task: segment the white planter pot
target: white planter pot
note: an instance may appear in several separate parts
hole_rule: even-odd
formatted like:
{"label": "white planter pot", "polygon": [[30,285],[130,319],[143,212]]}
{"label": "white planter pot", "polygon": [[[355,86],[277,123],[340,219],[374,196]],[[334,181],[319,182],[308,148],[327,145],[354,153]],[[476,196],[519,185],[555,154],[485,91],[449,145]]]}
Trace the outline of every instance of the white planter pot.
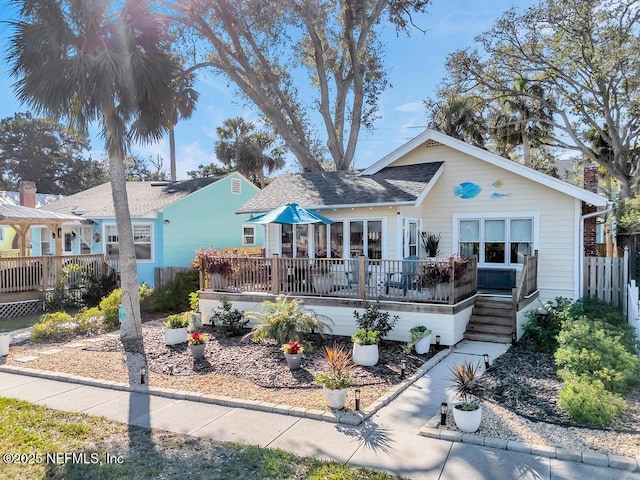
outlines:
{"label": "white planter pot", "polygon": [[354,343],[353,347],[352,360],[354,363],[363,366],[373,366],[377,364],[379,359],[379,353],[378,344],[370,345],[361,345]]}
{"label": "white planter pot", "polygon": [[431,335],[429,335],[416,343],[414,348],[417,354],[425,354],[429,352],[431,341]]}
{"label": "white planter pot", "polygon": [[329,274],[315,274],[312,278],[314,289],[316,293],[324,294],[328,293],[332,290],[334,285],[333,276]]}
{"label": "white planter pot", "polygon": [[477,431],[480,425],[482,416],[482,408],[480,405],[477,410],[469,411],[462,410],[457,407],[461,404],[456,404],[452,410],[455,422],[458,429],[466,433],[473,433]]}
{"label": "white planter pot", "polygon": [[448,300],[449,296],[449,283],[441,283],[443,282],[436,284],[435,288],[434,299],[437,300],[442,300],[440,301]]}
{"label": "white planter pot", "polygon": [[8,335],[0,335],[0,356],[7,356],[9,352],[10,338],[12,338]]}
{"label": "white planter pot", "polygon": [[165,341],[166,345],[174,345],[186,342],[187,341],[188,331],[187,327],[180,328],[174,329],[165,328]]}
{"label": "white planter pot", "polygon": [[215,290],[223,290],[226,288],[227,284],[226,278],[220,274],[216,273],[210,275],[210,288],[214,289]]}
{"label": "white planter pot", "polygon": [[326,386],[323,386],[323,392],[324,398],[327,404],[330,408],[339,409],[343,409],[345,404],[348,388],[332,390],[327,388]]}
{"label": "white planter pot", "polygon": [[192,312],[189,318],[189,327],[188,327],[191,331],[195,331],[201,329],[202,325],[202,314],[199,312]]}

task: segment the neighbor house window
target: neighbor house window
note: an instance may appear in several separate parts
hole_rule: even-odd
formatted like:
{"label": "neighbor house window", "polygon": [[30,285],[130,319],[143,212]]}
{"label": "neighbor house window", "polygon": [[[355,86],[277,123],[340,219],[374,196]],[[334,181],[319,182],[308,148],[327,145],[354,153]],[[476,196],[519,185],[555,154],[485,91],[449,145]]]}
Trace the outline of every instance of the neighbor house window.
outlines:
{"label": "neighbor house window", "polygon": [[481,264],[506,265],[519,264],[523,263],[525,255],[531,255],[533,251],[533,231],[534,226],[532,218],[493,218],[491,219],[460,219],[459,224],[459,247],[458,251],[461,256],[477,256]]}
{"label": "neighbor house window", "polygon": [[[137,223],[132,225],[133,229],[134,245],[135,253],[137,261],[147,261],[152,260],[152,228],[151,224],[145,224]],[[107,255],[119,255],[119,237],[116,225],[105,225],[105,246]]]}
{"label": "neighbor house window", "polygon": [[4,242],[6,237],[5,236],[5,227],[0,227],[0,242]]}
{"label": "neighbor house window", "polygon": [[70,232],[65,232],[63,235],[63,247],[64,253],[72,253],[73,249],[73,234]]}
{"label": "neighbor house window", "polygon": [[255,245],[255,226],[243,226],[243,233],[242,237],[243,245],[247,246],[254,245]]}

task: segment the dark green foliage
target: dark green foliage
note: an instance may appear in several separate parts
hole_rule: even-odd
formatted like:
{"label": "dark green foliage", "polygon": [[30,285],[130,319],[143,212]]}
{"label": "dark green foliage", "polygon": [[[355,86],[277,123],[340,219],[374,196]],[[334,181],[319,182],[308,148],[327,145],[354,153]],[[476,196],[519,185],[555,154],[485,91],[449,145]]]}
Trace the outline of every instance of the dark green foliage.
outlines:
{"label": "dark green foliage", "polygon": [[110,294],[113,290],[117,288],[116,272],[112,270],[110,274],[101,276],[96,278],[92,277],[88,278],[82,294],[82,300],[84,305],[88,307],[93,307],[99,305],[101,299]]}
{"label": "dark green foliage", "polygon": [[190,293],[199,289],[199,272],[194,269],[187,272],[177,273],[174,280],[170,283],[162,288],[156,289],[151,297],[151,307],[154,311],[161,312],[182,312],[190,309]]}
{"label": "dark green foliage", "polygon": [[372,305],[366,301],[365,306],[365,311],[361,314],[355,310],[353,314],[356,319],[356,323],[359,329],[364,329],[370,331],[379,331],[379,338],[384,338],[393,328],[400,317],[396,315],[391,317],[390,313],[385,311],[380,311],[379,301]]}
{"label": "dark green foliage", "polygon": [[563,387],[559,396],[559,405],[566,410],[572,419],[580,423],[589,424],[600,426],[605,426],[625,408],[625,403],[623,399],[605,389],[603,383],[597,380],[591,381],[585,378],[581,378],[567,382]]}
{"label": "dark green foliage", "polygon": [[71,308],[76,308],[80,306],[80,303],[76,297],[74,289],[71,289],[67,287],[65,278],[61,278],[55,285],[53,289],[45,293],[45,310],[50,312],[53,311],[63,310]]}
{"label": "dark green foliage", "polygon": [[232,309],[232,302],[223,297],[221,306],[214,309],[211,317],[212,324],[226,337],[234,336],[242,334],[247,327],[249,320],[245,318],[243,312],[237,309]]}

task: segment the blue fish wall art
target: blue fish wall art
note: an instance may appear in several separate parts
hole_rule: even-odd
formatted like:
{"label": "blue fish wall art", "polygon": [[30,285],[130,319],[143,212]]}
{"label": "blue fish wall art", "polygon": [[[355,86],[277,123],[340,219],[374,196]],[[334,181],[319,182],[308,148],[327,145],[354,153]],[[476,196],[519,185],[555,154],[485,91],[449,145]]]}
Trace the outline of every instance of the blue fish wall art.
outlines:
{"label": "blue fish wall art", "polygon": [[471,182],[464,182],[454,188],[454,192],[455,196],[458,196],[463,199],[470,199],[476,197],[481,191],[481,187],[478,185]]}

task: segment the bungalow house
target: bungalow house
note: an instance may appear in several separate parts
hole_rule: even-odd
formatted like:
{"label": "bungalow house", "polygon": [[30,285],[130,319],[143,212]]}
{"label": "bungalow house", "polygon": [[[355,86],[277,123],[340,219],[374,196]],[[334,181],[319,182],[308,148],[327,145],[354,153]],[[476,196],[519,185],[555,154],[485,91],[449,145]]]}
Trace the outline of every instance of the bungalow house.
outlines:
{"label": "bungalow house", "polygon": [[[233,213],[260,190],[240,174],[234,172],[228,175],[173,182],[127,182],[127,192],[133,227],[138,267],[138,280],[154,287],[154,270],[158,267],[189,267],[197,248],[212,246],[219,249],[229,247],[260,247],[263,241],[263,231],[253,225],[245,225],[242,218]],[[118,235],[110,183],[105,183],[44,206],[42,210],[75,215],[93,222],[88,226],[63,225],[58,234],[62,239],[62,255],[93,254],[118,255]],[[35,230],[32,234],[34,255],[55,254],[55,234],[44,228]]]}
{"label": "bungalow house", "polygon": [[[465,298],[452,305],[429,305],[429,297],[422,292],[422,303],[398,306],[393,302],[385,303],[385,308],[404,312],[395,336],[406,339],[408,329],[420,321],[442,336],[443,344],[452,344],[462,339],[470,319],[481,315],[476,305],[484,288],[507,289],[508,296],[521,279],[526,257],[537,257],[537,287],[534,298],[549,300],[560,296],[575,298],[581,297],[585,223],[608,207],[606,198],[433,130],[427,130],[361,172],[319,172],[283,175],[236,210],[239,215],[255,215],[289,203],[296,203],[333,220],[333,224],[295,225],[265,225],[267,257],[277,253],[278,258],[331,258],[347,260],[361,254],[371,263],[427,257],[420,241],[422,231],[440,236],[439,253],[445,258],[452,254],[475,257],[477,261],[477,290],[472,298]],[[353,334],[353,301],[345,305],[343,315],[335,310],[340,301],[327,302],[323,297],[321,302],[306,302],[315,310],[337,319],[334,331]],[[523,310],[514,313],[513,335],[520,336],[525,318]],[[377,292],[384,297],[390,282],[386,281],[386,288]],[[406,285],[399,293],[407,295]]]}

